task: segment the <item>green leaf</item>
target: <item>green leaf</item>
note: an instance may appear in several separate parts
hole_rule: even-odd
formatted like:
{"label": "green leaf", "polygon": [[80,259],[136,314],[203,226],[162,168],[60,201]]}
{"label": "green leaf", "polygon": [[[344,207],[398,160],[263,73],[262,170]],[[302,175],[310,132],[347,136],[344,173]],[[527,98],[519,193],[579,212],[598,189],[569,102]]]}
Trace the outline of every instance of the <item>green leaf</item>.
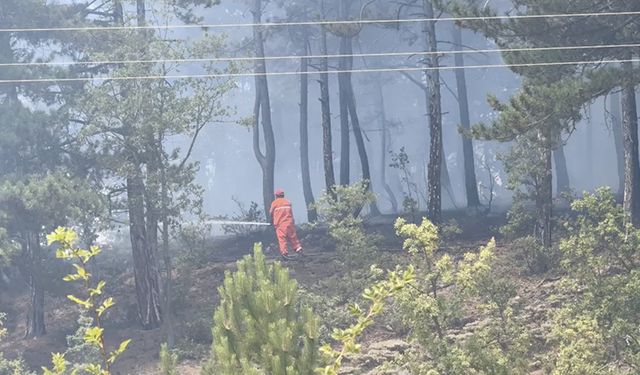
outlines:
{"label": "green leaf", "polygon": [[88,310],[89,308],[90,310],[93,306],[89,299],[85,300],[80,299],[77,297],[73,295],[67,295],[67,298],[73,302],[79,305]]}

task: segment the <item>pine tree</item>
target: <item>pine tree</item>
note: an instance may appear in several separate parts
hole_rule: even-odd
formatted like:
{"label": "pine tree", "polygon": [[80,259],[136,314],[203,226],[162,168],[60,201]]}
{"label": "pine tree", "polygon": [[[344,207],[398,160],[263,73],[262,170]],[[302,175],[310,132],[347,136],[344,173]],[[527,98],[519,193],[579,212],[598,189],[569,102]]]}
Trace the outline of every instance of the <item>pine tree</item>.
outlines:
{"label": "pine tree", "polygon": [[[538,217],[540,222],[546,222],[545,227],[550,224],[552,198],[551,187],[551,151],[558,150],[561,145],[560,139],[574,124],[579,118],[581,107],[619,87],[623,87],[623,97],[622,118],[624,138],[625,190],[625,210],[637,225],[640,220],[640,208],[638,196],[640,189],[637,122],[634,88],[638,83],[638,78],[628,61],[634,57],[633,49],[626,48],[578,48],[572,50],[504,52],[503,57],[506,63],[513,64],[512,70],[525,78],[526,85],[541,94],[537,99],[524,91],[524,95],[542,104],[542,112],[535,113],[528,119],[522,117],[517,131],[509,131],[512,135],[521,137],[535,128],[539,129],[537,137],[544,153],[541,159],[547,176],[541,184],[547,190],[536,204],[546,207],[538,212],[547,218]],[[527,15],[597,13],[620,13],[615,16],[587,17],[544,17],[503,21],[476,21],[464,22],[465,26],[483,33],[503,49],[530,47],[607,45],[612,46],[636,42],[640,33],[640,29],[632,16],[623,13],[639,11],[640,4],[636,2],[611,2],[603,0],[580,0],[569,2],[538,0],[513,1],[512,15]],[[461,16],[482,16],[497,15],[496,11],[479,4],[467,5],[458,2],[454,12]],[[562,62],[562,65],[530,67],[526,63]],[[545,230],[543,236],[545,246],[550,245],[550,232]],[[527,108],[512,106],[513,111],[526,115]],[[578,89],[566,96],[561,91],[572,87]],[[592,61],[592,64],[576,64],[580,61]],[[544,88],[555,87],[555,92]],[[524,158],[529,158],[529,154],[523,152]],[[609,63],[617,60],[623,63]],[[538,30],[548,30],[542,33]]]}
{"label": "pine tree", "polygon": [[219,289],[221,303],[215,311],[212,331],[214,339],[211,351],[211,358],[202,371],[203,375],[265,374],[276,375],[306,375],[313,374],[318,357],[318,320],[309,308],[299,307],[297,283],[291,279],[288,270],[277,263],[267,265],[260,245],[255,245],[253,257],[248,256],[237,263],[237,271],[226,273],[223,285]]}

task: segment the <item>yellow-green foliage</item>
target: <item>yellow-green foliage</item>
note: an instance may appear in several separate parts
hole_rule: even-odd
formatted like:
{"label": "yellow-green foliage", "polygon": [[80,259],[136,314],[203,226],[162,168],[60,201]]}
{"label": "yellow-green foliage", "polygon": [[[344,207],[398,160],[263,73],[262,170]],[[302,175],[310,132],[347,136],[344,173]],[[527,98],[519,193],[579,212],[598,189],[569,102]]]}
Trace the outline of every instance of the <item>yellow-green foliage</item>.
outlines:
{"label": "yellow-green foliage", "polygon": [[334,349],[330,344],[324,345],[321,349],[322,352],[329,361],[330,364],[323,368],[318,369],[317,372],[324,375],[337,375],[343,360],[347,355],[359,353],[361,345],[357,343],[357,339],[367,327],[373,324],[375,316],[381,313],[387,299],[392,297],[411,283],[414,279],[414,269],[410,265],[405,271],[397,270],[389,273],[387,279],[378,282],[370,288],[365,289],[362,296],[365,300],[369,301],[369,305],[368,309],[364,310],[357,304],[350,304],[349,309],[356,321],[353,325],[345,329],[333,329],[332,338],[340,343],[340,349]]}
{"label": "yellow-green foliage", "polygon": [[[415,374],[525,374],[528,345],[527,336],[517,315],[512,301],[516,291],[507,283],[499,281],[491,271],[494,258],[495,240],[491,241],[477,253],[468,253],[457,262],[448,255],[438,252],[439,243],[438,228],[426,218],[420,225],[407,223],[404,219],[398,219],[395,226],[397,234],[405,239],[402,247],[412,255],[417,268],[415,285],[402,291],[398,296],[397,302],[405,323],[412,329],[412,337],[420,347],[405,357],[404,365]],[[476,321],[484,322],[464,335],[459,335],[465,327],[461,322],[473,313]]]}
{"label": "yellow-green foliage", "polygon": [[[83,372],[93,375],[109,375],[111,366],[115,363],[118,357],[125,351],[131,340],[125,340],[114,350],[110,352],[106,348],[104,340],[104,329],[101,322],[104,315],[115,303],[112,297],[108,297],[104,295],[105,282],[101,280],[95,284],[92,283],[91,274],[87,271],[87,266],[91,259],[101,252],[100,248],[94,246],[88,250],[76,248],[77,235],[75,231],[65,228],[58,228],[46,237],[49,245],[56,244],[60,246],[56,251],[56,258],[72,262],[75,272],[64,277],[65,281],[70,282],[79,281],[83,287],[83,296],[78,296],[71,294],[66,297],[79,307],[87,315],[93,317],[93,324],[86,329],[84,339],[86,344],[96,347],[100,351],[101,359],[100,363],[74,364],[69,372],[73,375]],[[62,375],[67,373],[69,365],[66,361],[63,354],[55,353],[52,357],[53,369],[42,368],[45,375]]]}
{"label": "yellow-green foliage", "polygon": [[202,375],[267,375],[308,375],[313,373],[319,356],[318,347],[318,320],[310,309],[299,305],[296,282],[290,278],[289,271],[278,263],[267,264],[260,245],[255,245],[253,257],[248,256],[237,263],[237,272],[226,272],[223,285],[218,288],[221,302],[214,314],[213,339],[210,362],[203,368]]}
{"label": "yellow-green foliage", "polygon": [[178,375],[177,365],[178,363],[178,354],[174,353],[169,349],[167,343],[162,343],[159,356],[160,360],[159,369],[161,375]]}
{"label": "yellow-green foliage", "polygon": [[336,242],[337,250],[346,261],[349,275],[358,266],[370,264],[371,254],[375,250],[378,237],[365,232],[363,220],[358,214],[364,206],[374,201],[375,197],[368,189],[368,184],[364,181],[347,186],[338,185],[334,187],[335,198],[330,194],[323,195],[319,200],[316,206],[322,220],[327,223],[330,237]]}
{"label": "yellow-green foliage", "polygon": [[[561,242],[562,264],[569,276],[564,284],[566,293],[572,297],[564,310],[557,314],[553,338],[559,344],[554,356],[556,374],[577,374],[581,372],[575,368],[585,369],[586,373],[607,373],[608,365],[619,364],[618,373],[624,368],[640,369],[640,266],[640,231],[630,224],[621,207],[617,204],[609,188],[597,190],[594,194],[585,194],[583,198],[574,202],[571,207],[578,215],[567,227],[569,236]],[[570,367],[575,370],[567,372]]]}

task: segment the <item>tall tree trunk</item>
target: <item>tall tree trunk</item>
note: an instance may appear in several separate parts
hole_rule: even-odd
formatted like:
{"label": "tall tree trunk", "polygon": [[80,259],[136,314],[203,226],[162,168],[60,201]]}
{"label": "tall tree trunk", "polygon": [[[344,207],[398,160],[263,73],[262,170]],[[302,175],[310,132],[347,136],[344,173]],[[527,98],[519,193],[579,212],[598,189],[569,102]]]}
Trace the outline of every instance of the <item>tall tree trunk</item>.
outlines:
{"label": "tall tree trunk", "polygon": [[144,199],[144,184],[141,174],[140,167],[136,164],[135,169],[127,179],[127,191],[131,241],[134,265],[134,275],[138,308],[138,317],[143,329],[153,329],[159,327],[162,321],[161,314],[160,284],[155,252],[151,251],[152,247],[148,246],[147,229],[145,224]]}
{"label": "tall tree trunk", "polygon": [[29,277],[30,299],[30,307],[27,328],[25,337],[39,337],[46,334],[45,318],[44,283],[43,285],[42,253],[38,233],[31,231],[27,231],[24,238],[27,256],[29,260],[28,271]]}
{"label": "tall tree trunk", "polygon": [[[130,237],[132,248],[134,268],[134,278],[138,308],[138,318],[141,325],[144,329],[153,329],[159,327],[162,321],[161,306],[160,283],[156,257],[157,253],[157,219],[156,212],[151,213],[150,223],[145,216],[145,198],[146,194],[139,151],[130,145],[132,154],[130,160],[132,169],[126,179],[127,197],[130,231]],[[137,14],[138,26],[145,25],[145,9],[143,0],[137,0]],[[122,24],[122,14],[116,13],[115,18]],[[120,2],[116,0],[115,9],[122,9]]]}
{"label": "tall tree trunk", "polygon": [[[432,69],[439,66],[438,58],[436,54],[431,54],[426,57],[426,67],[434,70],[426,69],[427,83],[429,93],[428,114],[430,126],[430,156],[428,166],[428,202],[427,213],[429,218],[433,221],[437,223],[441,221],[441,176],[443,156],[441,100],[440,85],[440,75],[438,69]],[[423,32],[425,34],[426,48],[427,52],[437,52],[437,42],[435,32],[435,21],[428,21],[424,23]],[[434,15],[433,5],[431,0],[423,0],[424,13],[426,18],[433,19]]]}
{"label": "tall tree trunk", "polygon": [[557,196],[561,196],[564,193],[569,192],[570,188],[570,183],[567,165],[566,158],[564,151],[564,146],[561,142],[561,140],[557,140],[556,147],[553,152],[553,156],[555,165],[556,173],[556,190]]}
{"label": "tall tree trunk", "polygon": [[[324,167],[325,185],[327,193],[335,198],[334,186],[336,185],[333,161],[333,154],[332,137],[329,86],[328,65],[328,58],[321,58],[321,71],[319,83],[321,92],[320,97],[322,117],[323,141],[323,161]],[[327,41],[327,30],[323,27],[321,31],[321,53],[324,57],[328,54]],[[321,11],[323,18],[325,17],[324,4],[324,0],[321,0]]]}
{"label": "tall tree trunk", "polygon": [[167,172],[170,166],[170,162],[164,149],[164,137],[162,132],[158,132],[159,147],[160,177],[160,196],[161,200],[159,217],[162,223],[162,254],[164,266],[165,276],[163,288],[164,294],[163,302],[164,316],[164,327],[167,339],[167,344],[169,348],[173,348],[175,343],[175,331],[173,317],[172,294],[173,288],[172,269],[173,271],[170,249],[170,215],[169,211],[170,199]]}
{"label": "tall tree trunk", "polygon": [[143,26],[146,22],[146,13],[145,0],[136,0],[136,8],[137,22],[138,26]]}
{"label": "tall tree trunk", "polygon": [[[350,79],[350,73],[338,73],[339,97],[341,148],[340,157],[340,185],[350,185],[350,140],[349,117],[349,101],[348,82]],[[339,58],[339,70],[343,71],[350,70],[350,61],[353,60],[346,56],[349,52],[350,39],[346,34],[340,37],[340,46],[339,53],[344,56]],[[349,7],[349,0],[339,0],[339,20],[346,20],[348,15]]]}
{"label": "tall tree trunk", "polygon": [[539,153],[539,161],[543,167],[543,172],[536,182],[535,199],[537,226],[536,224],[536,231],[544,248],[551,248],[552,244],[552,220],[553,184],[552,157],[553,143],[550,128],[538,131]]}
{"label": "tall tree trunk", "polygon": [[[480,206],[477,180],[475,170],[475,160],[472,139],[463,134],[462,137],[464,164],[465,188],[467,201],[467,207],[476,207]],[[470,120],[466,79],[464,68],[455,70],[458,98],[460,121],[462,128],[466,131],[470,131]],[[458,52],[462,50],[462,31],[460,27],[453,25],[453,39],[455,48]],[[464,59],[461,53],[454,54],[454,63],[456,67],[464,67]]]}
{"label": "tall tree trunk", "polygon": [[124,21],[124,14],[123,10],[122,1],[120,0],[113,0],[113,19],[115,24],[118,25],[123,25]]}
{"label": "tall tree trunk", "polygon": [[[368,190],[372,191],[373,181],[372,183],[368,157],[358,116],[354,90],[350,72],[344,76],[344,82],[346,93],[346,100],[349,117],[350,117],[359,158],[361,163],[362,179],[366,182]],[[347,40],[345,52],[348,56],[353,54],[352,41],[351,36]],[[370,204],[371,215],[380,216],[380,212],[375,201]],[[347,62],[346,69],[351,70],[353,66],[353,57],[345,57]]]}
{"label": "tall tree trunk", "polygon": [[633,85],[633,68],[631,63],[626,62],[622,64],[628,76],[623,88],[622,97],[623,132],[624,142],[625,175],[624,190],[624,200],[623,205],[625,213],[629,216],[635,226],[640,225],[640,198],[639,194],[640,184],[638,180],[640,177],[640,168],[638,152],[638,130],[637,111],[635,89]]}
{"label": "tall tree trunk", "polygon": [[545,147],[543,151],[545,167],[545,173],[543,177],[542,184],[541,195],[539,204],[540,210],[539,215],[542,243],[545,248],[551,248],[552,244],[552,208],[553,194],[552,189],[553,185],[552,172],[552,152],[551,148],[545,145]]}
{"label": "tall tree trunk", "polygon": [[624,196],[625,174],[624,140],[622,126],[622,119],[620,101],[620,95],[617,91],[610,94],[610,104],[611,122],[617,163],[618,179],[618,194],[620,197]]}
{"label": "tall tree trunk", "polygon": [[166,194],[166,182],[163,191],[163,199],[165,203],[163,203],[162,238],[162,246],[165,270],[164,297],[165,325],[165,329],[167,337],[167,344],[170,349],[175,345],[175,332],[173,320],[172,293],[173,284],[172,275],[172,265],[169,244],[169,232],[170,228],[167,214],[168,210],[167,203],[168,198]]}
{"label": "tall tree trunk", "polygon": [[[348,100],[350,117],[352,122],[358,152],[361,164],[363,179],[366,183],[368,190],[373,192],[371,176],[367,152],[362,133],[357,112],[354,93],[350,81],[349,84],[349,96]],[[370,210],[372,215],[377,216],[381,214],[375,200],[370,205]]]}
{"label": "tall tree trunk", "polygon": [[313,222],[317,221],[317,213],[314,207],[315,200],[312,189],[310,173],[309,158],[308,119],[308,63],[309,45],[308,34],[305,32],[303,40],[303,56],[300,62],[300,69],[301,73],[300,80],[300,144],[301,168],[303,191],[306,205],[308,222]]}
{"label": "tall tree trunk", "polygon": [[[257,73],[255,78],[256,100],[254,111],[255,122],[254,131],[254,152],[262,170],[263,178],[263,201],[266,219],[269,220],[269,211],[271,203],[274,199],[275,159],[276,155],[274,134],[271,117],[271,108],[269,94],[268,81],[266,75],[266,67],[264,47],[264,34],[262,30],[259,26],[254,26],[253,31],[255,54],[258,59],[255,64],[255,73]],[[260,24],[262,16],[262,0],[254,0],[252,12],[253,14],[253,20],[255,24]],[[262,125],[264,136],[265,150],[262,154],[260,143],[260,125]]]}
{"label": "tall tree trunk", "polygon": [[398,203],[394,193],[387,181],[387,154],[389,150],[388,143],[388,132],[384,98],[382,85],[379,80],[375,80],[376,88],[376,94],[378,111],[379,111],[377,116],[380,129],[381,129],[381,149],[380,172],[380,181],[387,195],[392,208],[392,213],[398,213]]}

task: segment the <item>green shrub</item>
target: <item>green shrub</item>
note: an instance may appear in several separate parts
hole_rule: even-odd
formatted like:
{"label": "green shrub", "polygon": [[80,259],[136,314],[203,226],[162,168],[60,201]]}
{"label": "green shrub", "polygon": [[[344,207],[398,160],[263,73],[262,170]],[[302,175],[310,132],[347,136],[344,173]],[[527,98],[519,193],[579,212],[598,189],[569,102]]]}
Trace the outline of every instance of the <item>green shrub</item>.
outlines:
{"label": "green shrub", "polygon": [[358,269],[367,269],[371,265],[372,253],[377,249],[376,244],[381,237],[365,233],[363,220],[357,213],[365,206],[373,201],[375,197],[368,189],[368,183],[360,182],[349,186],[334,186],[335,199],[331,194],[326,194],[319,199],[316,206],[321,219],[327,223],[330,237],[336,242],[336,248],[346,262],[348,276],[352,278],[352,271]]}
{"label": "green shrub", "polygon": [[211,358],[201,372],[205,375],[265,374],[276,375],[294,374],[305,375],[312,375],[318,360],[318,320],[308,308],[299,306],[298,300],[297,283],[290,278],[288,270],[278,263],[266,265],[261,246],[255,245],[253,257],[248,256],[237,263],[237,272],[226,272],[223,285],[218,289],[222,301],[214,314],[213,335],[214,339],[211,350]]}
{"label": "green shrub", "polygon": [[[349,310],[356,322],[344,329],[334,328],[332,335],[333,339],[339,342],[339,348],[335,348],[328,344],[323,345],[321,349],[323,355],[327,358],[329,363],[323,368],[316,369],[318,372],[324,375],[337,375],[342,366],[342,361],[350,355],[356,354],[360,352],[360,344],[356,343],[358,338],[368,326],[374,323],[374,318],[382,312],[387,299],[393,297],[414,281],[414,268],[410,266],[405,270],[401,270],[398,266],[395,271],[387,273],[387,278],[377,282],[370,287],[365,289],[362,295],[367,302],[368,307],[364,309],[357,303],[353,303],[349,305]],[[385,272],[372,266],[372,271],[380,275]]]}
{"label": "green shrub", "polygon": [[[60,227],[46,237],[49,245],[60,245],[56,252],[56,258],[71,262],[75,272],[64,277],[65,282],[78,282],[82,285],[80,297],[74,294],[67,295],[68,299],[81,309],[83,315],[93,318],[81,320],[82,324],[78,332],[82,335],[82,344],[76,342],[76,346],[83,355],[78,356],[78,362],[70,364],[64,354],[54,353],[52,357],[53,369],[43,368],[44,375],[63,375],[69,372],[76,374],[109,375],[112,366],[127,348],[131,340],[124,340],[118,347],[111,351],[106,347],[102,322],[106,314],[115,304],[114,299],[104,294],[106,283],[102,280],[92,284],[92,276],[88,269],[89,262],[101,252],[100,248],[93,246],[87,250],[76,247],[77,237],[76,232],[70,229]],[[88,354],[94,351],[98,353],[98,357],[93,357]],[[71,354],[76,354],[72,350]]]}
{"label": "green shrub", "polygon": [[[34,373],[28,371],[22,359],[9,360],[5,358],[2,352],[0,352],[0,375],[34,375]],[[8,332],[6,330],[4,327],[4,322],[7,314],[0,312],[0,344]]]}
{"label": "green shrub", "polygon": [[177,365],[178,363],[178,355],[174,352],[169,349],[167,344],[165,342],[161,345],[159,357],[160,358],[159,369],[160,375],[178,375]]}
{"label": "green shrub", "polygon": [[195,265],[200,265],[209,260],[211,256],[211,245],[210,236],[212,229],[212,225],[203,221],[199,221],[192,224],[188,224],[180,227],[177,235],[178,245],[182,248],[177,259],[177,265],[179,269],[184,269],[189,270]]}
{"label": "green shrub", "polygon": [[[602,188],[591,194],[585,194],[583,198],[572,203],[572,209],[577,215],[575,220],[567,224],[568,237],[559,244],[562,255],[561,264],[569,276],[565,283],[563,292],[570,296],[569,302],[556,317],[555,341],[557,345],[553,360],[556,374],[562,373],[573,362],[579,361],[582,369],[606,369],[618,363],[617,374],[625,368],[640,369],[640,261],[640,230],[633,227],[620,206],[616,202],[610,189]],[[590,372],[598,374],[606,372]]]}
{"label": "green shrub", "polygon": [[399,294],[397,302],[405,324],[412,329],[412,337],[418,346],[404,356],[404,366],[414,374],[527,374],[528,338],[519,315],[519,307],[514,303],[515,289],[510,283],[498,279],[492,271],[494,256],[495,241],[491,241],[477,253],[468,253],[459,261],[455,261],[448,255],[438,253],[439,240],[437,227],[425,218],[421,225],[409,224],[404,219],[398,219],[395,226],[398,235],[404,238],[403,247],[413,256],[417,271],[416,282],[413,288],[408,288]]}
{"label": "green shrub", "polygon": [[546,249],[537,239],[531,236],[527,236],[513,240],[511,244],[511,249],[517,254],[522,257],[527,268],[531,273],[536,274],[547,272],[550,269],[557,259],[557,252],[550,249]]}

